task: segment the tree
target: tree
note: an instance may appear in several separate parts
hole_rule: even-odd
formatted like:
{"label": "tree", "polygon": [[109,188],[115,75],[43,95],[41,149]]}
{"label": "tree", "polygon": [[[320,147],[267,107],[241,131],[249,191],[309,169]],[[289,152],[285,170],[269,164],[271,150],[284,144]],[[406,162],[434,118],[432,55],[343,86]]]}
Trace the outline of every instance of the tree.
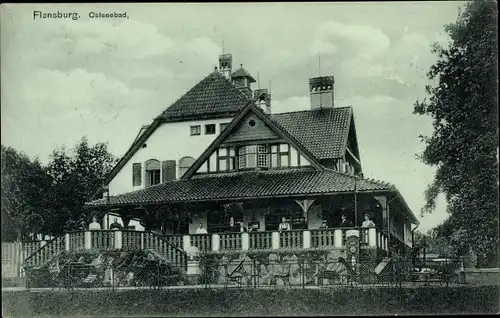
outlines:
{"label": "tree", "polygon": [[83,218],[89,220],[91,216],[85,215],[84,204],[91,196],[95,191],[101,187],[107,175],[111,170],[116,161],[112,154],[110,154],[105,143],[99,143],[93,146],[89,146],[87,138],[83,137],[73,150],[73,155],[69,154],[65,148],[55,150],[52,154],[50,162],[48,166],[48,170],[53,180],[52,192],[50,196],[53,202],[52,209],[57,212],[53,220],[51,231],[54,233],[62,233],[65,229],[65,223],[71,227],[77,226],[77,221]]}
{"label": "tree", "polygon": [[45,192],[50,188],[51,183],[51,179],[46,170],[38,160],[31,161],[27,156],[10,147],[5,147],[1,145],[1,167],[2,179],[1,183],[2,201],[1,207],[2,211],[2,240],[10,241],[15,240],[19,241],[32,233],[40,233],[49,222],[50,214],[48,211],[49,202]]}
{"label": "tree", "polygon": [[428,77],[437,84],[425,87],[430,98],[414,103],[414,114],[432,116],[434,129],[431,136],[420,136],[426,147],[420,158],[426,164],[437,168],[434,179],[425,192],[426,202],[421,213],[433,212],[438,193],[444,193],[448,204],[449,219],[435,232],[453,242],[454,253],[462,253],[471,247],[478,256],[478,266],[496,265],[498,258],[498,136],[497,119],[498,115],[497,102],[497,19],[496,3],[492,1],[475,1],[467,4],[455,23],[444,26],[451,39],[447,48],[434,44],[432,52],[438,55],[439,61],[429,69]]}

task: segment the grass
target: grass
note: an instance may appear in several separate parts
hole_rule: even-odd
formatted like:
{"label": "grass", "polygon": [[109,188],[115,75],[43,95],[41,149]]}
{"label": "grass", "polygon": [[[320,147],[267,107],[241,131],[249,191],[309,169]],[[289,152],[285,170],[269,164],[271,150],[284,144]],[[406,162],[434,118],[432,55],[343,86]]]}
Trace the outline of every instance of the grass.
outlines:
{"label": "grass", "polygon": [[4,292],[2,296],[3,306],[3,315],[11,317],[18,316],[26,317],[39,316],[188,316],[299,316],[350,315],[438,314],[489,313],[497,313],[499,309],[499,286],[482,286],[478,287],[462,286],[458,287],[409,288],[331,289],[303,290],[299,289],[195,289],[173,290],[129,290],[117,292],[103,291],[42,292],[38,293],[22,292]]}

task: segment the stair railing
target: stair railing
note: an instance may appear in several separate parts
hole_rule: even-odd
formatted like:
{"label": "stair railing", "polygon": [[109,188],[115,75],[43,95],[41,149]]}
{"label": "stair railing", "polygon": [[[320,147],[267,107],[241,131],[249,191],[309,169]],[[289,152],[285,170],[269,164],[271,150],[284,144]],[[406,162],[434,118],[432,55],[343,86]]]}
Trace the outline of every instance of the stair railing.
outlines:
{"label": "stair railing", "polygon": [[151,232],[143,232],[144,238],[144,249],[149,249],[160,255],[174,265],[174,266],[181,267],[185,270],[187,269],[187,256],[186,252],[179,248],[174,245],[159,235],[155,233]]}
{"label": "stair railing", "polygon": [[37,267],[42,266],[52,259],[54,257],[58,255],[65,250],[65,236],[63,235],[57,237],[38,249],[26,258],[24,262],[23,267]]}

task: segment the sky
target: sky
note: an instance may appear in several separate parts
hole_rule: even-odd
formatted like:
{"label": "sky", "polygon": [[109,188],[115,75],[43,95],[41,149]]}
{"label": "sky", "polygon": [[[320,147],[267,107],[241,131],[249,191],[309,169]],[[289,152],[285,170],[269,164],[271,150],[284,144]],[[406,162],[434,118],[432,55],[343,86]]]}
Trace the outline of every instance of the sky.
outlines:
{"label": "sky", "polygon": [[[111,152],[119,157],[127,150],[142,125],[148,124],[167,107],[213,70],[221,53],[232,53],[234,68],[243,65],[259,82],[252,86],[272,89],[272,113],[309,109],[308,78],[318,76],[335,75],[335,106],[353,106],[354,116],[364,176],[395,184],[421,223],[419,229],[424,232],[441,223],[447,217],[445,200],[440,196],[435,213],[420,216],[420,210],[424,203],[424,191],[433,178],[435,168],[423,165],[416,157],[425,148],[418,136],[432,134],[432,118],[412,115],[413,103],[425,97],[425,85],[432,84],[425,75],[437,58],[430,50],[431,42],[437,42],[446,46],[449,40],[443,26],[456,20],[459,8],[464,2],[443,1],[437,2],[419,2],[248,3],[106,4],[10,4],[1,6],[1,142],[47,164],[51,152],[59,147],[71,148],[85,135],[91,143],[107,142]],[[44,12],[76,12],[80,19],[33,19],[34,10]],[[127,18],[89,18],[90,12],[127,12]]]}

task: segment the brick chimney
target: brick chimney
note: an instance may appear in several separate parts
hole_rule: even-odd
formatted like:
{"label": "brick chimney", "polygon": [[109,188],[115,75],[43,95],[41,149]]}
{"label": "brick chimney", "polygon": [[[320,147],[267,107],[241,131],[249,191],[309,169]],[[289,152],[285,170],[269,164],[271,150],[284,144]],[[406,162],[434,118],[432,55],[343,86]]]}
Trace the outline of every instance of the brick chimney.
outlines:
{"label": "brick chimney", "polygon": [[219,56],[219,72],[223,75],[229,80],[231,81],[232,67],[232,56],[229,52],[229,54],[223,54]]}
{"label": "brick chimney", "polygon": [[310,94],[311,104],[311,109],[328,108],[334,108],[334,76],[326,76],[324,77],[317,77],[309,79]]}
{"label": "brick chimney", "polygon": [[258,89],[254,91],[254,100],[255,104],[263,110],[266,114],[270,114],[271,112],[271,96],[268,91],[268,89]]}

